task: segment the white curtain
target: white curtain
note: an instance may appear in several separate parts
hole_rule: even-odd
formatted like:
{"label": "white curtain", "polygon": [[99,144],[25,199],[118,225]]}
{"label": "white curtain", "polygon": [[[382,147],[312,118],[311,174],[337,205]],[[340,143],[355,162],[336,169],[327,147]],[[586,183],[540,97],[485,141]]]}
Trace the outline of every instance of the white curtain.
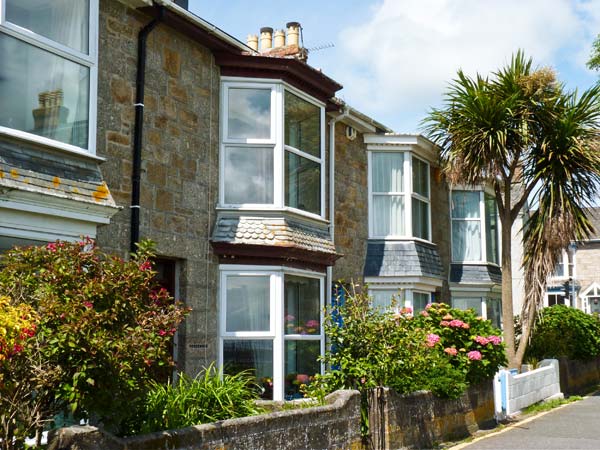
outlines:
{"label": "white curtain", "polygon": [[405,228],[404,197],[401,195],[373,195],[373,231],[375,236],[401,236],[405,234]]}
{"label": "white curtain", "polygon": [[465,310],[470,309],[474,309],[477,315],[482,316],[482,311],[481,298],[452,298],[452,306],[455,308]]}
{"label": "white curtain", "polygon": [[482,253],[481,248],[481,226],[480,221],[452,220],[452,239],[453,259],[456,261],[480,261]]}
{"label": "white curtain", "polygon": [[259,331],[268,331],[270,327],[270,276],[227,276],[226,307],[226,331],[230,332]]}
{"label": "white curtain", "polygon": [[404,157],[403,153],[382,152],[372,153],[372,188],[373,192],[392,192],[399,193],[404,192],[404,184],[403,169]]}

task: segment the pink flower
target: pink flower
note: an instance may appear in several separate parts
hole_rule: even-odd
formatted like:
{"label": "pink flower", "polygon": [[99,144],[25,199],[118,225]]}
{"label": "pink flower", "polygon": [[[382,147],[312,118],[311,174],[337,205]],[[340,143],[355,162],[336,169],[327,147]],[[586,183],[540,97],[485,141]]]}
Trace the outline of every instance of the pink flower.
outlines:
{"label": "pink flower", "polygon": [[452,356],[456,356],[458,352],[456,348],[452,347],[449,347],[444,349],[444,352]]}
{"label": "pink flower", "polygon": [[427,344],[425,344],[429,347],[431,347],[435,346],[436,343],[440,341],[440,337],[436,334],[428,334],[427,337]]}
{"label": "pink flower", "polygon": [[290,314],[289,314],[284,317],[285,321],[290,322],[295,320],[295,316],[294,316]]}
{"label": "pink flower", "polygon": [[440,322],[440,326],[449,326],[450,324],[450,322],[446,321],[445,322],[444,320]]}
{"label": "pink flower", "polygon": [[412,314],[413,311],[412,308],[408,307],[403,307],[400,311],[401,314]]}
{"label": "pink flower", "polygon": [[167,335],[167,331],[163,330],[159,330],[158,334],[161,336],[163,336]]}
{"label": "pink flower", "polygon": [[152,270],[152,265],[150,261],[144,261],[143,263],[139,265],[139,269],[142,271]]}
{"label": "pink flower", "polygon": [[476,342],[482,345],[486,345],[490,342],[488,338],[481,336],[476,336],[474,339]]}
{"label": "pink flower", "polygon": [[318,328],[319,326],[319,321],[312,319],[314,320],[308,320],[305,325],[309,328]]}
{"label": "pink flower", "polygon": [[453,316],[449,314],[447,314],[441,319],[448,321],[452,320],[453,318]]}
{"label": "pink flower", "polygon": [[480,360],[482,359],[482,355],[479,351],[475,350],[474,350],[467,353],[467,357],[471,360]]}
{"label": "pink flower", "polygon": [[493,335],[488,337],[488,341],[492,343],[494,345],[500,345],[502,341],[501,337]]}
{"label": "pink flower", "polygon": [[425,309],[428,310],[432,307],[432,303],[428,303],[427,305],[426,303]]}
{"label": "pink flower", "polygon": [[90,309],[93,308],[93,303],[88,301],[84,301],[83,304],[86,308]]}
{"label": "pink flower", "polygon": [[424,317],[429,317],[429,313],[426,311],[424,310],[420,312],[420,315]]}
{"label": "pink flower", "polygon": [[364,385],[366,382],[366,378],[364,377],[362,377],[360,381],[362,382],[360,383]]}
{"label": "pink flower", "polygon": [[456,319],[449,321],[449,325],[450,327],[463,328],[464,322],[460,320]]}
{"label": "pink flower", "polygon": [[463,323],[462,326],[463,329],[469,329],[470,327],[471,326],[467,323]]}
{"label": "pink flower", "polygon": [[297,374],[296,379],[300,384],[306,384],[310,381],[310,377],[306,374]]}
{"label": "pink flower", "polygon": [[48,243],[46,247],[50,252],[56,252],[57,248],[57,244],[55,243]]}

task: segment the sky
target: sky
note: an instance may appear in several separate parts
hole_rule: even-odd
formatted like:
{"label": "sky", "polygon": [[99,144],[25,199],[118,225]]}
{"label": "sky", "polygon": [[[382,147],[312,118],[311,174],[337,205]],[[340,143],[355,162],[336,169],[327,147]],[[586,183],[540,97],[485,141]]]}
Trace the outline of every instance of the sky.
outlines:
{"label": "sky", "polygon": [[586,90],[600,79],[600,74],[586,68],[594,38],[600,33],[600,0],[386,0],[382,1],[332,0],[271,1],[211,0],[189,0],[190,10],[243,42],[248,34],[259,34],[260,27],[269,26],[275,29],[284,29],[287,21],[301,22],[305,48],[314,49],[319,47],[334,46],[310,52],[308,62],[345,86],[337,95],[355,108],[398,132],[410,133],[421,132],[420,123],[431,108],[441,106],[444,92],[459,68],[471,75],[478,73],[486,75],[506,64],[517,50],[521,49],[539,66],[549,66],[555,69],[560,80],[570,89]]}

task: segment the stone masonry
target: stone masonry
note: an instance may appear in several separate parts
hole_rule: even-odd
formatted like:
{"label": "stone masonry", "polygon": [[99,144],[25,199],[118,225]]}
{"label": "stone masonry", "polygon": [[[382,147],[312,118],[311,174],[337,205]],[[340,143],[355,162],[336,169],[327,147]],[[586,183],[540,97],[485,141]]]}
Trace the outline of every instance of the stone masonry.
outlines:
{"label": "stone masonry", "polygon": [[[218,139],[219,73],[210,51],[171,28],[160,25],[149,35],[147,51],[142,178],[141,189],[141,237],[156,241],[158,255],[180,261],[180,295],[193,310],[184,323],[179,344],[179,368],[193,374],[216,357],[216,300],[217,264],[208,242],[213,224],[218,182]],[[99,229],[98,242],[104,249],[123,255],[127,254],[129,247],[134,103],[138,31],[152,19],[137,11],[127,8],[115,0],[100,1],[98,93],[98,154],[106,159],[102,169],[115,200],[122,209],[112,220],[111,224]]]}

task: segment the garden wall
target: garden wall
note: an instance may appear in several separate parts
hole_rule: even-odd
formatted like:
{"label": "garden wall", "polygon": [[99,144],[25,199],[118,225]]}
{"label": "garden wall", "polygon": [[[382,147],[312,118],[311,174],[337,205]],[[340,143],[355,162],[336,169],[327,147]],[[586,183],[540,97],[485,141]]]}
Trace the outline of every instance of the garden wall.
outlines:
{"label": "garden wall", "polygon": [[594,359],[587,361],[571,360],[564,358],[559,358],[560,378],[560,384],[562,392],[569,395],[584,393],[596,387],[600,384],[600,355]]}
{"label": "garden wall", "polygon": [[369,422],[372,447],[378,449],[415,448],[432,448],[436,443],[463,438],[468,436],[480,428],[493,423],[494,415],[494,400],[492,381],[476,386],[472,386],[460,398],[453,400],[436,398],[431,392],[421,391],[406,395],[401,395],[388,388],[378,388],[371,391],[369,398]]}
{"label": "garden wall", "polygon": [[124,438],[116,438],[93,427],[73,427],[59,430],[56,436],[51,439],[49,450],[150,450],[156,449],[183,450],[191,449],[216,450],[251,449],[256,450],[291,449],[362,449],[360,430],[360,394],[356,391],[345,390],[335,392],[326,397],[326,405],[307,408],[295,409],[195,426],[179,430],[159,432],[141,436]]}

